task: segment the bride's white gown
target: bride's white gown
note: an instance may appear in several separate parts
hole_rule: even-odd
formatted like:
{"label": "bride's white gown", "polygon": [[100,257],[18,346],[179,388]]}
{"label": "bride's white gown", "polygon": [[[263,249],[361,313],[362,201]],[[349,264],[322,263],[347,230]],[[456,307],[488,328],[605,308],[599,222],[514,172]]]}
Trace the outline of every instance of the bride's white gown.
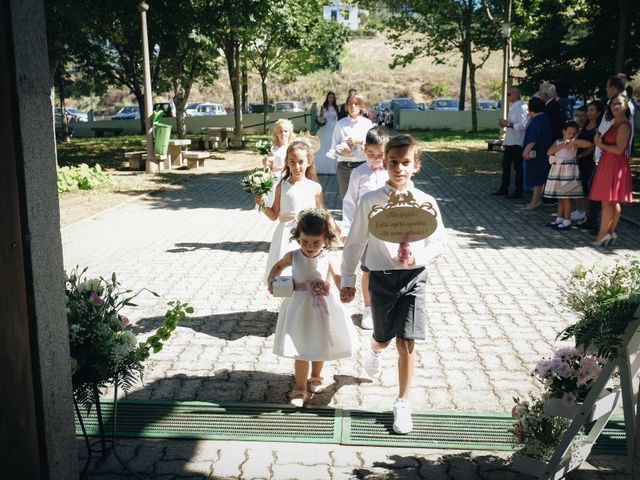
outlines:
{"label": "bride's white gown", "polygon": [[321,144],[321,148],[315,155],[315,162],[316,172],[319,174],[335,174],[337,169],[337,163],[336,159],[328,158],[327,154],[331,147],[333,134],[337,119],[337,112],[333,107],[329,107],[324,113],[326,124],[318,130],[317,134],[320,139]]}

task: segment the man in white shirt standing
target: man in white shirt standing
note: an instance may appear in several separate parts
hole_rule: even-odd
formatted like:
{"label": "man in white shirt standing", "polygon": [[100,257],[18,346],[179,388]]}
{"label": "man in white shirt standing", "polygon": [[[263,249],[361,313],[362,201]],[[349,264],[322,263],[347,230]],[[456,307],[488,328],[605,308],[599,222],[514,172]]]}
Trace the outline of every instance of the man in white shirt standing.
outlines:
{"label": "man in white shirt standing", "polygon": [[[504,147],[504,152],[502,166],[502,178],[500,188],[491,195],[504,195],[508,198],[521,198],[523,190],[523,159],[522,157],[524,138],[528,120],[528,106],[521,100],[519,87],[510,87],[507,93],[510,103],[509,112],[506,120],[501,118],[498,123],[501,128],[506,128],[506,133],[503,143]],[[513,193],[509,195],[509,188],[511,176],[511,171],[512,165],[515,172],[515,183]]]}

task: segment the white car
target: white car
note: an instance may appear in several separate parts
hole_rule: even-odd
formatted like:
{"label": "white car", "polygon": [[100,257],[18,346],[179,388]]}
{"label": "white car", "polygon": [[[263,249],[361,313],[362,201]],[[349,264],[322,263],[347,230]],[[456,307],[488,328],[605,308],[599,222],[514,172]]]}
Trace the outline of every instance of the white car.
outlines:
{"label": "white car", "polygon": [[223,105],[218,103],[201,103],[196,107],[196,111],[193,116],[203,116],[222,115],[226,115],[227,113]]}
{"label": "white car", "polygon": [[300,101],[290,100],[285,101],[281,101],[275,102],[274,107],[274,112],[304,112],[305,110],[302,105]]}
{"label": "white car", "polygon": [[188,116],[192,116],[196,114],[197,108],[201,103],[199,102],[189,102],[185,107],[185,115]]}

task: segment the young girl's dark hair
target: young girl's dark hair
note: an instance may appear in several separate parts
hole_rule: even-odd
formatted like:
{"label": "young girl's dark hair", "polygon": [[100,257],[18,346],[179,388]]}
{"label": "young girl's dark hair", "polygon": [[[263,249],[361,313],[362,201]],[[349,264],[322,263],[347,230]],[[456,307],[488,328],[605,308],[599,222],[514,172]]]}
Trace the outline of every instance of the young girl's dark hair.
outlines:
{"label": "young girl's dark hair", "polygon": [[330,249],[335,247],[338,242],[338,230],[332,215],[324,209],[313,208],[307,209],[300,212],[297,217],[297,224],[291,231],[291,240],[299,240],[301,233],[306,235],[321,236],[325,238],[325,247]]}
{"label": "young girl's dark hair", "polygon": [[313,160],[314,158],[314,154],[309,144],[304,141],[297,140],[293,142],[288,146],[285,158],[285,166],[283,170],[282,182],[289,178],[291,174],[288,163],[289,154],[296,150],[302,150],[306,153],[309,164],[305,172],[306,178],[318,182],[318,179],[316,174]]}
{"label": "young girl's dark hair", "polygon": [[580,128],[578,124],[574,121],[567,121],[563,126],[563,130],[565,130],[569,128],[575,128],[579,133],[580,129]]}

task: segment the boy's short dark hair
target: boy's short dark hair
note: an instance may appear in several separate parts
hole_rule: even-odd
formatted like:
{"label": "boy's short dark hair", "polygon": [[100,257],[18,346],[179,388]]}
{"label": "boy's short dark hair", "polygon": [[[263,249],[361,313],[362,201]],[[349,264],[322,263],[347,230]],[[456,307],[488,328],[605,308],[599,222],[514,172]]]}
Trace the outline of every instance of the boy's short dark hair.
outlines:
{"label": "boy's short dark hair", "polygon": [[580,129],[578,125],[575,121],[568,121],[564,123],[563,130],[565,130],[569,128],[574,128],[579,131]]}
{"label": "boy's short dark hair", "polygon": [[390,150],[395,149],[413,149],[414,155],[414,162],[420,162],[421,153],[420,148],[415,138],[408,134],[393,136],[386,145],[385,150],[385,158],[388,158],[388,154]]}
{"label": "boy's short dark hair", "polygon": [[375,126],[367,131],[365,141],[365,145],[380,145],[385,146],[389,141],[389,133],[387,129],[381,126]]}
{"label": "boy's short dark hair", "polygon": [[545,103],[541,98],[537,97],[533,97],[529,100],[528,104],[528,108],[530,112],[536,113],[540,113],[545,111]]}

